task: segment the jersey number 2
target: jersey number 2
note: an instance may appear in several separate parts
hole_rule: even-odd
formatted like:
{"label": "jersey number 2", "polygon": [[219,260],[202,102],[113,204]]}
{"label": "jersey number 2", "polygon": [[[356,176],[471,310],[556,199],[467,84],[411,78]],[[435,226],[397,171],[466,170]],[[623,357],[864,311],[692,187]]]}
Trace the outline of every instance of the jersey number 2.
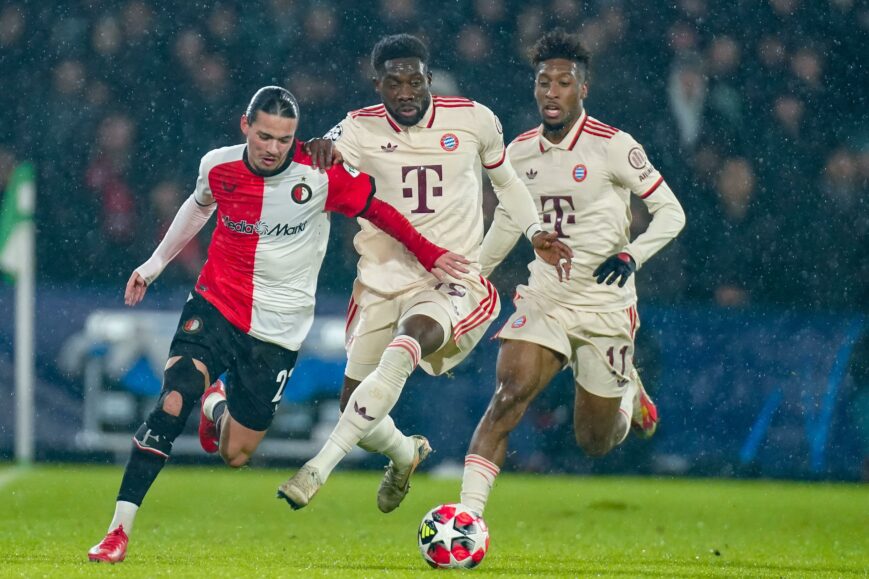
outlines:
{"label": "jersey number 2", "polygon": [[291,376],[293,369],[287,370],[282,370],[277,374],[276,382],[280,385],[275,396],[271,401],[274,405],[280,403],[288,378]]}

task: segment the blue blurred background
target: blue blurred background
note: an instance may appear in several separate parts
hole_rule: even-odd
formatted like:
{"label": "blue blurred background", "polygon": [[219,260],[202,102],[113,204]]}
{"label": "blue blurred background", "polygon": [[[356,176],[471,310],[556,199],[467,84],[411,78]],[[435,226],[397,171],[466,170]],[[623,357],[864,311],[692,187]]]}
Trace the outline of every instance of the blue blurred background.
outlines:
{"label": "blue blurred background", "polygon": [[[367,60],[371,45],[385,33],[412,32],[428,40],[437,93],[473,97],[499,114],[508,140],[537,124],[526,48],[555,24],[581,33],[594,56],[587,109],[591,115],[635,135],[686,207],[688,224],[681,236],[638,273],[641,324],[637,359],[664,418],[658,435],[647,443],[631,442],[602,460],[587,460],[572,442],[572,381],[561,375],[541,397],[511,440],[508,468],[548,472],[618,472],[846,479],[869,478],[869,348],[864,314],[869,306],[869,212],[866,199],[869,164],[865,55],[869,8],[853,0],[582,2],[485,0],[432,3],[412,0],[177,3],[85,0],[48,3],[10,1],[0,7],[0,123],[0,191],[18,162],[33,161],[37,176],[37,457],[41,460],[123,461],[130,437],[154,395],[178,312],[205,258],[209,229],[183,251],[150,290],[140,313],[122,310],[123,287],[132,269],[148,257],[194,184],[199,158],[211,148],[241,142],[237,123],[251,94],[263,84],[283,84],[295,93],[302,107],[301,138],[322,135],[350,110],[376,103]],[[285,395],[284,405],[260,455],[260,462],[298,462],[308,457],[332,426],[343,366],[340,329],[355,269],[354,222],[337,216],[320,282],[319,320]],[[415,375],[394,414],[400,428],[428,433],[437,449],[435,468],[460,464],[465,447],[493,389],[497,344],[488,340],[448,379]],[[11,457],[13,446],[13,290],[0,284],[0,457]],[[516,284],[524,281],[530,252],[520,247],[493,277],[506,306]],[[201,460],[195,440],[178,445],[179,460]],[[634,211],[634,233],[644,230],[649,218],[640,203]],[[354,457],[362,467],[376,463],[361,452]],[[487,218],[496,201],[487,189]]]}

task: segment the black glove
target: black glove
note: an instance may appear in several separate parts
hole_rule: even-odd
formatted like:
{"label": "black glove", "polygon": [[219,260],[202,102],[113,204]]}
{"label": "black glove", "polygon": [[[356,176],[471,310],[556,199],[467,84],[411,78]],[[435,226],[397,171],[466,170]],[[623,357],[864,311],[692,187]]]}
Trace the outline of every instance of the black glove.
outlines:
{"label": "black glove", "polygon": [[611,256],[598,266],[592,275],[595,277],[598,284],[602,283],[606,280],[606,285],[611,285],[618,279],[618,287],[623,287],[629,278],[636,270],[636,263],[629,253],[622,252]]}

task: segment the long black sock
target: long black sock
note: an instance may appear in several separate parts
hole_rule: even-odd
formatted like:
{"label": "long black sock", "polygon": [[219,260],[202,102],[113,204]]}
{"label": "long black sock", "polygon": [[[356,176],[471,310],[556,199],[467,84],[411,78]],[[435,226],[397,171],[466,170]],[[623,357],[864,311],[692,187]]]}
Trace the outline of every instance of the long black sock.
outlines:
{"label": "long black sock", "polygon": [[130,458],[127,463],[117,499],[119,501],[125,501],[140,505],[151,486],[166,462],[166,458],[140,450],[134,443]]}
{"label": "long black sock", "polygon": [[132,449],[122,481],[117,500],[130,502],[140,506],[149,489],[170,456],[173,443],[181,432],[189,415],[192,404],[183,406],[180,417],[167,414],[162,408],[162,399],[134,435]]}

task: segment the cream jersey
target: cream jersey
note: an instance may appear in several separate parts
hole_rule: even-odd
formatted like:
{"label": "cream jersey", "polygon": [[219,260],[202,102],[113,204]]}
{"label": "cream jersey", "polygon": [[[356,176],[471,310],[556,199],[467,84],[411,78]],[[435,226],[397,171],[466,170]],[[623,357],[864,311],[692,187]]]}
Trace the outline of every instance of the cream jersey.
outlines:
{"label": "cream jersey", "polygon": [[[661,175],[648,159],[643,148],[628,134],[594,119],[584,112],[566,136],[559,144],[550,143],[542,134],[542,125],[520,135],[508,146],[508,157],[533,196],[543,226],[558,233],[559,239],[570,246],[574,252],[570,281],[560,282],[554,269],[538,257],[529,264],[530,276],[529,287],[564,305],[584,310],[602,312],[624,309],[636,303],[634,276],[629,277],[625,286],[598,284],[591,273],[608,257],[620,252],[630,253],[638,267],[679,233],[686,221],[681,206]],[[506,256],[518,235],[518,228],[499,207],[484,246],[482,259],[484,276]],[[631,192],[643,199],[653,217],[650,227],[631,244],[629,234],[631,219],[630,198]]]}
{"label": "cream jersey", "polygon": [[[392,205],[409,220],[420,233],[438,245],[468,258],[477,270],[484,227],[482,209],[482,168],[487,170],[501,201],[523,232],[530,237],[541,228],[530,196],[507,162],[501,125],[490,109],[466,98],[433,96],[431,104],[418,124],[410,127],[402,126],[391,117],[382,103],[352,112],[328,134],[347,163],[372,176],[377,184],[376,197]],[[359,219],[361,230],[353,240],[360,257],[357,268],[357,278],[366,286],[382,294],[396,294],[418,284],[430,276],[412,255],[391,237],[382,234],[365,219]]]}

